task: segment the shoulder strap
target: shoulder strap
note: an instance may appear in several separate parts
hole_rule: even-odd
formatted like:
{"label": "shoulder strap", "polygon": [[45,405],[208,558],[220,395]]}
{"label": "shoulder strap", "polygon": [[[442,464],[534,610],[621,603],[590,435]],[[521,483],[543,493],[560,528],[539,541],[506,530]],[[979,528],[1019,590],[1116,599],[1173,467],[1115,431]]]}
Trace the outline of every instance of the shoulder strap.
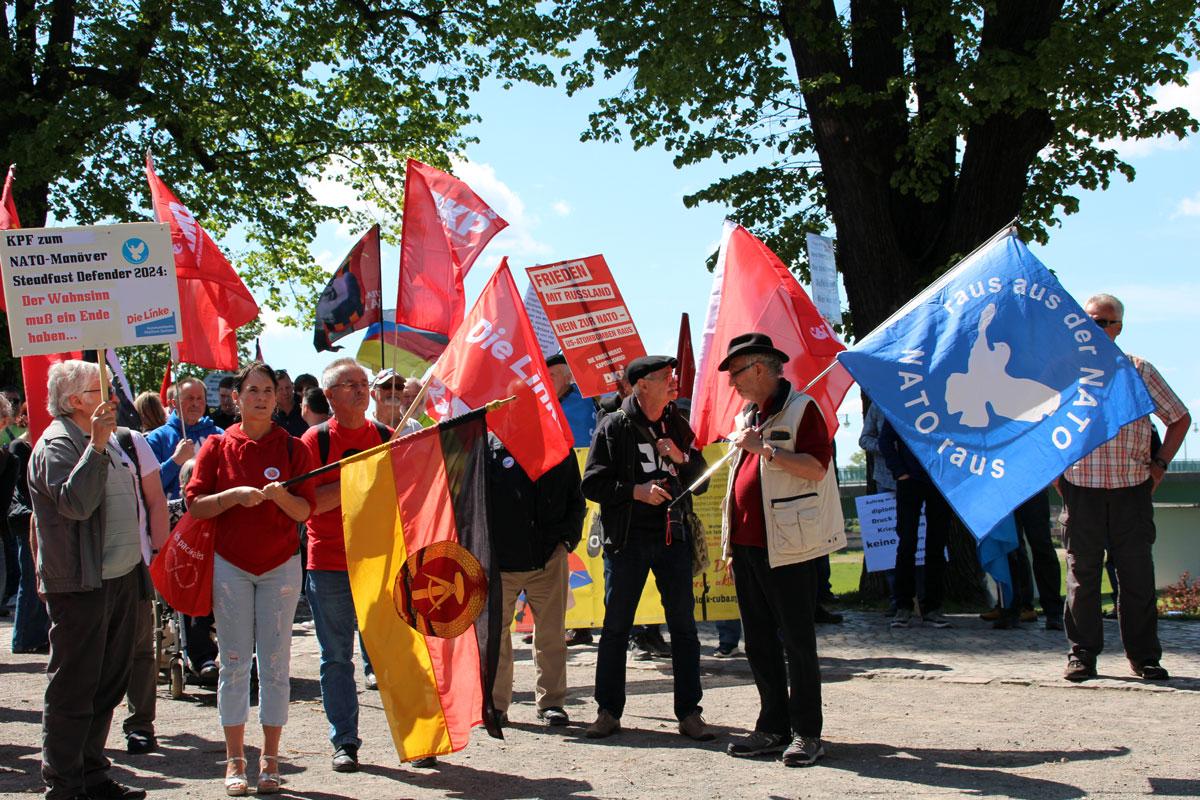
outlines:
{"label": "shoulder strap", "polygon": [[331,434],[328,420],[319,424],[317,428],[317,438],[321,465],[327,465],[331,446]]}
{"label": "shoulder strap", "polygon": [[130,429],[125,427],[116,427],[115,434],[118,442],[121,448],[126,454],[134,465],[139,479],[141,475],[140,468],[140,462],[137,454],[137,450]]}
{"label": "shoulder strap", "polygon": [[378,421],[372,421],[380,438],[381,443],[386,443],[389,439],[391,434],[390,434],[386,425]]}

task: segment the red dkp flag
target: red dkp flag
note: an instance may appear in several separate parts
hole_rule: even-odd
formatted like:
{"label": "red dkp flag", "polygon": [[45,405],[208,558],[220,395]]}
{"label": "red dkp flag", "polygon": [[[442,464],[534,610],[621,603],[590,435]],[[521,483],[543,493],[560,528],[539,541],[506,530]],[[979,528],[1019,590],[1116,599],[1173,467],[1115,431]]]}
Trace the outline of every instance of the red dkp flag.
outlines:
{"label": "red dkp flag", "polygon": [[465,303],[463,280],[486,243],[508,224],[463,182],[440,170],[411,159],[407,162],[399,284],[396,307],[396,323],[449,336],[453,334],[463,318]]}
{"label": "red dkp flag", "polygon": [[[725,437],[731,432],[735,415],[744,407],[744,401],[729,384],[728,375],[717,372],[717,366],[724,358],[732,337],[755,331],[768,334],[778,348],[791,358],[784,366],[784,375],[796,390],[804,390],[808,383],[836,360],[836,355],[845,348],[790,271],[774,253],[744,228],[726,221],[702,336],[692,400],[691,421],[699,446]],[[838,427],[836,411],[853,381],[845,369],[838,365],[805,392],[820,406],[831,440]]]}
{"label": "red dkp flag", "polygon": [[259,308],[239,276],[206,232],[154,171],[152,156],[147,153],[146,170],[156,220],[170,224],[180,296],[182,338],[179,344],[179,360],[209,369],[235,371],[239,368],[236,329],[257,317]]}
{"label": "red dkp flag", "polygon": [[515,395],[517,399],[488,414],[488,425],[533,481],[562,461],[571,450],[572,432],[555,394],[543,355],[510,272],[505,258],[434,366],[427,401],[430,415],[439,420],[459,415],[492,401]]}

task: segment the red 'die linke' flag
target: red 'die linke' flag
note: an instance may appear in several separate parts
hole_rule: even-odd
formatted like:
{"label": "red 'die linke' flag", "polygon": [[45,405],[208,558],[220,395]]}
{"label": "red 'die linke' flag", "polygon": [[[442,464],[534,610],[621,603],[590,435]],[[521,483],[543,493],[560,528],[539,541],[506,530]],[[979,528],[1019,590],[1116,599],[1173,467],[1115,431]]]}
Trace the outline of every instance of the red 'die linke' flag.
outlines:
{"label": "red 'die linke' flag", "polygon": [[[772,251],[740,225],[727,221],[724,228],[702,339],[692,400],[691,423],[700,446],[725,437],[732,431],[735,416],[746,403],[729,384],[728,374],[718,372],[717,365],[725,358],[731,338],[754,331],[769,334],[777,348],[790,356],[783,373],[796,390],[804,390],[809,382],[835,361],[836,354],[845,348],[791,272]],[[822,411],[831,440],[838,427],[836,411],[854,380],[839,364],[807,391]]]}
{"label": "red 'die linke' flag", "polygon": [[465,307],[463,280],[487,242],[508,224],[463,182],[446,173],[409,158],[407,162],[400,269],[395,322],[415,328],[450,336],[462,321]]}
{"label": "red 'die linke' flag", "polygon": [[429,414],[437,420],[457,416],[492,401],[513,396],[517,399],[488,414],[488,425],[533,481],[562,461],[571,450],[572,433],[553,388],[543,355],[510,272],[505,258],[434,366],[427,402]]}
{"label": "red 'die linke' flag", "polygon": [[257,304],[234,269],[206,232],[154,171],[152,156],[147,153],[146,170],[156,220],[170,224],[180,298],[182,340],[179,344],[179,360],[214,370],[236,371],[239,367],[236,329],[256,318],[259,311]]}
{"label": "red 'die linke' flag", "polygon": [[314,346],[318,352],[327,350],[338,351],[342,349],[332,343],[351,333],[382,321],[380,242],[380,229],[378,223],[369,229],[354,246],[336,270],[321,294],[316,305],[314,336]]}
{"label": "red 'die linke' flag", "polygon": [[[20,359],[29,417],[29,439],[34,445],[51,420],[51,416],[47,408],[48,390],[48,371],[53,364],[70,359],[82,359],[82,351],[71,351],[59,354],[27,356]],[[10,165],[0,196],[0,230],[19,229],[21,225],[12,194],[12,186],[14,179],[14,165]],[[0,310],[6,310],[2,293],[0,293]],[[13,408],[14,415],[19,409]]]}

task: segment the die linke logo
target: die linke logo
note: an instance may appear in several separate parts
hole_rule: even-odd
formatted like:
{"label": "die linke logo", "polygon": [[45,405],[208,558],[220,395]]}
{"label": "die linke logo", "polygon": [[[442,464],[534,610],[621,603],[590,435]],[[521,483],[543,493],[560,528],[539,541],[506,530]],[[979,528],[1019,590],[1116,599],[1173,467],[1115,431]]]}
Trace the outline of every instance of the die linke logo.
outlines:
{"label": "die linke logo", "polygon": [[[1035,436],[1047,436],[1059,451],[1067,450],[1092,422],[1088,411],[1099,406],[1097,394],[1106,384],[1106,370],[1088,365],[1088,357],[1099,357],[1092,337],[1100,337],[1085,314],[1059,310],[1064,298],[1023,278],[1008,281],[993,277],[947,289],[940,313],[948,314],[957,328],[943,331],[939,349],[948,339],[950,349],[939,355],[920,347],[904,348],[898,362],[899,393],[906,414],[918,433],[930,437],[937,454],[971,475],[1002,479],[1006,473],[1005,458],[997,457],[995,444],[1024,434],[1031,426]],[[1057,359],[1047,367],[1046,358],[1066,345],[1084,358]],[[969,350],[954,343],[970,342]]]}
{"label": "die linke logo", "polygon": [[458,237],[464,238],[473,233],[477,234],[486,231],[491,225],[497,214],[489,208],[481,212],[476,211],[452,198],[430,189],[439,216],[447,230]]}
{"label": "die linke logo", "polygon": [[[170,202],[169,208],[188,245],[188,249],[192,252],[196,259],[200,258],[203,241],[199,233],[199,226],[190,211],[184,206],[176,202]],[[178,256],[183,250],[182,245],[176,244],[172,247]]]}

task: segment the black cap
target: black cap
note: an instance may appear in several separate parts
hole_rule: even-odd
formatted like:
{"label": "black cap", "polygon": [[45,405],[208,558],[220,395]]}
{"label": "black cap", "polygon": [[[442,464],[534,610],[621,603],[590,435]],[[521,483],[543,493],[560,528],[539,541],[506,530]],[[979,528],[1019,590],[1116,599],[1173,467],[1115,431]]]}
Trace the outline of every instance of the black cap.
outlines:
{"label": "black cap", "polygon": [[557,365],[566,365],[567,361],[564,353],[560,351],[546,358],[546,366],[551,367]]}
{"label": "black cap", "polygon": [[785,363],[789,360],[787,354],[775,348],[771,339],[767,334],[753,332],[734,337],[731,341],[725,358],[718,366],[718,371],[727,371],[731,360],[738,356],[756,354],[769,354],[775,356]]}
{"label": "black cap", "polygon": [[674,357],[655,355],[653,356],[645,356],[635,359],[628,364],[625,371],[626,380],[633,386],[642,378],[663,368],[677,366],[677,361]]}

